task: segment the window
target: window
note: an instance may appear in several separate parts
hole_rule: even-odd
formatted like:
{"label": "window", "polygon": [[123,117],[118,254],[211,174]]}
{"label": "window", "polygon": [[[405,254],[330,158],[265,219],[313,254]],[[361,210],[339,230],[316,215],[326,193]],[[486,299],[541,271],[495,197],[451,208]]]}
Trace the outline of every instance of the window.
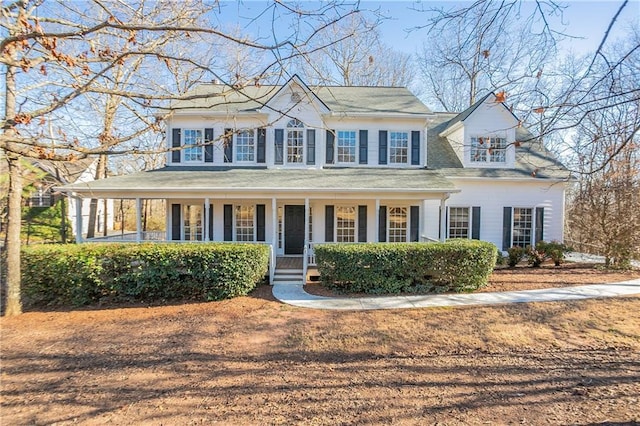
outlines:
{"label": "window", "polygon": [[202,213],[203,209],[201,205],[184,205],[184,240],[189,241],[202,241],[203,237],[203,232]]}
{"label": "window", "polygon": [[303,163],[304,159],[304,124],[296,119],[288,121],[287,128],[287,133],[286,137],[287,141],[287,163]]}
{"label": "window", "polygon": [[388,242],[407,242],[407,223],[408,225],[407,211],[407,207],[390,207],[388,214]]}
{"label": "window", "polygon": [[50,191],[42,189],[43,188],[38,188],[37,192],[32,193],[29,199],[29,205],[32,207],[51,207],[51,195]]}
{"label": "window", "polygon": [[183,129],[183,145],[187,147],[184,150],[184,162],[201,162],[203,159],[203,149],[202,145],[203,141],[203,131],[200,129]]}
{"label": "window", "polygon": [[241,162],[251,162],[255,161],[255,130],[243,130],[238,132],[236,136],[236,161]]}
{"label": "window", "polygon": [[337,163],[356,163],[356,131],[337,131]]}
{"label": "window", "polygon": [[352,206],[336,206],[336,242],[355,242],[356,234],[356,208]]}
{"label": "window", "polygon": [[512,246],[527,247],[525,246],[531,245],[532,240],[533,216],[533,208],[513,208],[513,219]]}
{"label": "window", "polygon": [[449,232],[448,234],[449,238],[469,238],[469,221],[470,217],[469,212],[469,208],[465,207],[449,207]]}
{"label": "window", "polygon": [[255,215],[255,206],[251,205],[237,205],[235,208],[235,241],[246,241],[250,242],[255,241],[255,221],[254,223]]}
{"label": "window", "polygon": [[394,164],[406,164],[408,160],[408,132],[390,132],[389,143],[389,163]]}
{"label": "window", "polygon": [[507,144],[505,138],[493,137],[471,137],[471,152],[470,154],[471,162],[498,162],[502,163],[506,162],[506,150]]}

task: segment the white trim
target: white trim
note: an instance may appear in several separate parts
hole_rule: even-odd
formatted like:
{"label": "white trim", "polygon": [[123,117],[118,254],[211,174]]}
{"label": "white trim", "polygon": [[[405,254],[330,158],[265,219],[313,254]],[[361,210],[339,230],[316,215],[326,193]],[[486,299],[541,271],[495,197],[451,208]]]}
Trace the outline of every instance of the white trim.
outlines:
{"label": "white trim", "polygon": [[[354,243],[358,243],[358,231],[359,227],[358,212],[358,207],[357,202],[354,206],[353,204],[342,203],[340,204],[333,204],[334,208],[334,235],[333,242],[341,242],[338,239],[338,208],[354,208]],[[348,241],[344,243],[349,243]],[[354,200],[355,203],[357,200]]]}
{"label": "white trim", "polygon": [[[204,145],[205,139],[205,128],[203,127],[199,128],[195,127],[175,127],[180,129],[180,159],[180,163],[191,165],[205,164],[205,153]],[[198,131],[202,132],[200,146],[195,146],[185,147],[185,142],[186,138],[185,133],[187,131]],[[193,149],[198,147],[201,151],[201,160],[186,160],[186,149]]]}
{"label": "white trim", "polygon": [[[232,204],[232,242],[257,242],[257,205],[248,203],[242,203],[240,204]],[[253,207],[253,216],[252,220],[253,224],[253,233],[252,240],[246,241],[248,240],[239,241],[237,238],[237,227],[236,208],[239,207]]]}
{"label": "white trim", "polygon": [[[335,166],[354,166],[359,164],[359,150],[360,142],[359,129],[354,130],[352,129],[346,129],[335,129],[334,150],[335,150],[334,154]],[[338,155],[339,147],[339,132],[353,132],[355,135],[354,158],[354,162],[343,162],[339,161],[339,153]]]}

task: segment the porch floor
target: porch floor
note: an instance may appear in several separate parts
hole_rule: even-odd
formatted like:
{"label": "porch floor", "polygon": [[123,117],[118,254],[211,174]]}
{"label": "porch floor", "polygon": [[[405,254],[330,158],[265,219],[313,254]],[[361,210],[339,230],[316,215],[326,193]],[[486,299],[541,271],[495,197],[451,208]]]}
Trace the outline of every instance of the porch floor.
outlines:
{"label": "porch floor", "polygon": [[276,258],[276,269],[303,269],[303,256],[289,256],[283,257],[281,256]]}

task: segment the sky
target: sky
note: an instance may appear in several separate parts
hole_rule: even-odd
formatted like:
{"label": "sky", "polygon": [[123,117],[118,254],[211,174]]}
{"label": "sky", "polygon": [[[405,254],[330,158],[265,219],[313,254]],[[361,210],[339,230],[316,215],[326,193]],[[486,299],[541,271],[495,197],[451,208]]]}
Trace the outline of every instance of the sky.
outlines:
{"label": "sky", "polygon": [[[555,29],[575,37],[562,42],[562,48],[566,50],[572,50],[578,53],[585,53],[596,50],[608,26],[623,2],[622,0],[608,1],[572,1],[564,2],[567,6],[564,10],[562,16],[551,16],[549,23]],[[425,21],[425,14],[412,9],[417,8],[442,7],[446,9],[453,8],[461,4],[471,4],[453,1],[439,2],[422,1],[418,2],[396,1],[377,2],[363,1],[362,6],[368,8],[379,6],[381,11],[389,15],[391,19],[382,24],[383,37],[387,43],[407,53],[414,53],[419,49],[426,34],[426,30],[420,30],[407,34],[406,30],[423,25]],[[632,25],[638,27],[640,18],[640,0],[630,0],[617,20],[613,30],[613,37],[620,36]],[[536,2],[524,0],[522,14],[525,15],[531,12]]]}
{"label": "sky", "polygon": [[[585,53],[595,51],[612,19],[624,0],[581,0],[558,2],[566,6],[561,16],[548,16],[550,25],[556,30],[563,32],[574,37],[561,43],[560,49],[568,51],[572,50],[576,53]],[[380,27],[384,41],[398,50],[411,54],[417,53],[421,48],[422,42],[427,35],[426,30],[406,31],[412,28],[420,27],[426,22],[427,13],[415,10],[436,7],[448,9],[471,4],[471,2],[449,1],[402,1],[398,0],[384,1],[360,0],[360,10],[379,10],[386,18]],[[232,1],[221,1],[219,20],[222,25],[236,25],[245,30],[249,30],[255,35],[270,36],[272,28],[272,16],[267,13],[257,21],[247,19],[265,8],[266,1],[245,1],[240,2]],[[620,36],[633,25],[640,26],[640,0],[629,0],[613,29],[612,40]],[[534,10],[536,4],[533,0],[521,0],[522,15],[526,16]],[[302,6],[311,9],[315,7],[313,2],[301,1]],[[276,21],[275,27],[285,27],[286,23]]]}

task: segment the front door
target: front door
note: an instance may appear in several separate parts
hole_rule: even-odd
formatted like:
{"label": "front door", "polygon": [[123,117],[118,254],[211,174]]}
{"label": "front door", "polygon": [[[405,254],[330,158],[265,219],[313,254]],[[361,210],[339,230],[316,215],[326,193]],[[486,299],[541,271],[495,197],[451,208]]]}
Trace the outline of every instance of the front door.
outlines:
{"label": "front door", "polygon": [[305,215],[305,207],[298,205],[285,205],[284,212],[284,235],[285,255],[296,255],[303,254],[304,243]]}

